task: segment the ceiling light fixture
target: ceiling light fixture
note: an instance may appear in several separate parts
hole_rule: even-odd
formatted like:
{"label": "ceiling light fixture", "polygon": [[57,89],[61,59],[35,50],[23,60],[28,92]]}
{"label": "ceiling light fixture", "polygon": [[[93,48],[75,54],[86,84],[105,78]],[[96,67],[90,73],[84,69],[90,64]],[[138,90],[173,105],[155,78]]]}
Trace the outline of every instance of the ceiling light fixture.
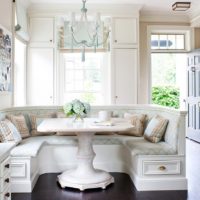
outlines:
{"label": "ceiling light fixture", "polygon": [[189,9],[191,5],[191,2],[175,2],[172,6],[172,10],[175,11],[185,11]]}
{"label": "ceiling light fixture", "polygon": [[84,63],[85,59],[85,49],[88,48],[93,48],[96,53],[96,49],[100,47],[106,43],[108,39],[109,35],[110,29],[109,25],[102,21],[101,22],[100,13],[97,13],[95,18],[93,21],[89,21],[87,15],[86,0],[82,0],[83,5],[81,9],[81,14],[80,18],[77,22],[76,20],[75,13],[71,13],[71,18],[69,22],[69,33],[71,36],[70,44],[72,52],[74,48],[81,48],[82,50],[82,60]]}

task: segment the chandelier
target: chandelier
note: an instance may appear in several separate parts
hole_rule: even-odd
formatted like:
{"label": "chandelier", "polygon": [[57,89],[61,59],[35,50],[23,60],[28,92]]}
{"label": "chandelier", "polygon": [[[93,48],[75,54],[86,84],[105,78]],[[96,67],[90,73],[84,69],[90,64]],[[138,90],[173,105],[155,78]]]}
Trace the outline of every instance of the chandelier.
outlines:
{"label": "chandelier", "polygon": [[82,55],[82,62],[86,61],[85,60],[85,54],[87,47],[88,49],[92,49],[95,53],[99,47],[105,46],[106,43],[109,37],[110,30],[109,25],[110,24],[105,22],[101,21],[100,13],[97,13],[95,18],[93,21],[89,20],[87,15],[86,0],[82,0],[83,5],[82,5],[80,18],[77,22],[74,11],[72,14],[71,12],[71,14],[69,22],[67,24],[67,34],[64,34],[64,38],[68,38],[65,41],[65,45],[63,46],[68,46],[71,50],[72,53],[76,48],[81,49]]}

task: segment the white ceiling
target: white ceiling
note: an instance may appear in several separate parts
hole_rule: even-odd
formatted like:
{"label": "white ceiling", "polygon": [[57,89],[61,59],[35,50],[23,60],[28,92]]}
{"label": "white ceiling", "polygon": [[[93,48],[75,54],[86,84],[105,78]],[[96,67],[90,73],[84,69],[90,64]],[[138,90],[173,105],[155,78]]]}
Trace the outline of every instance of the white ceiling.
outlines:
{"label": "white ceiling", "polygon": [[[172,12],[172,11],[171,7],[174,2],[179,1],[179,0],[87,0],[87,4],[133,4],[142,5],[142,7],[141,11],[144,12]],[[81,4],[82,0],[29,0],[31,3],[36,4],[34,3],[39,4],[43,3],[48,4],[58,4],[62,3],[67,4]],[[182,2],[189,1],[191,2],[191,6],[190,10],[185,13],[188,13],[195,12],[196,10],[200,8],[200,0],[180,0]],[[183,14],[183,12],[180,13]]]}

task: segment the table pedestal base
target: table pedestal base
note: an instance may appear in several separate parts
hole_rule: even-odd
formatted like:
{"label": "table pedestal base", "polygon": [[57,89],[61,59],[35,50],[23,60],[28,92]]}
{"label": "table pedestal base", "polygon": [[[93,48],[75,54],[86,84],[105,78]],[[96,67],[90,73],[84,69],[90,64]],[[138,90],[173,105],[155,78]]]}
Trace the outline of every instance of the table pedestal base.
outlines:
{"label": "table pedestal base", "polygon": [[76,170],[71,170],[67,171],[58,176],[58,180],[62,188],[68,187],[80,189],[80,191],[82,191],[86,189],[99,188],[105,189],[108,185],[114,182],[114,178],[108,173],[104,171],[100,170],[94,170],[94,173],[90,174],[82,174],[82,175]]}
{"label": "table pedestal base", "polygon": [[82,191],[86,189],[95,188],[100,188],[104,189],[110,184],[114,182],[114,178],[107,172],[103,171],[104,170],[95,169],[93,165],[93,162],[95,155],[92,144],[92,138],[94,134],[95,133],[77,133],[78,139],[78,152],[77,156],[78,164],[76,169],[69,170],[64,172],[60,175],[58,177],[58,181],[63,189],[65,187],[70,187],[79,189]]}

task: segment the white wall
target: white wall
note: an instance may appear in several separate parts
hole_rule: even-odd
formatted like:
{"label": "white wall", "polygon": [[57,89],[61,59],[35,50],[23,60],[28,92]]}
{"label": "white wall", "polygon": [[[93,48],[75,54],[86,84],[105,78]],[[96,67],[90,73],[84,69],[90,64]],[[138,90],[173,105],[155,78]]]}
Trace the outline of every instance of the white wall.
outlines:
{"label": "white wall", "polygon": [[[12,30],[12,0],[0,0],[0,24],[10,31]],[[8,93],[2,94],[0,92],[0,107],[7,107],[11,106],[12,102],[12,93]]]}

